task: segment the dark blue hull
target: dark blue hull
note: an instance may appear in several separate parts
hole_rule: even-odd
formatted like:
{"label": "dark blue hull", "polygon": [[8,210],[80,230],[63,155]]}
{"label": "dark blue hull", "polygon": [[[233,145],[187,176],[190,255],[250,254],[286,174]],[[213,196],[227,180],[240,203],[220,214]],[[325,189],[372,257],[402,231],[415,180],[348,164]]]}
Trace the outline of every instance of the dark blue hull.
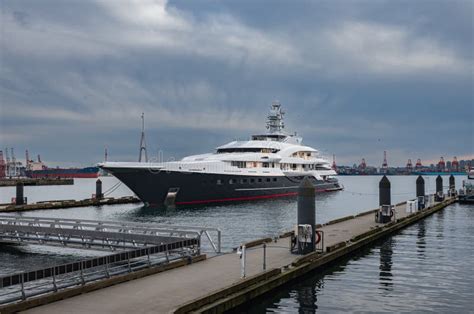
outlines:
{"label": "dark blue hull", "polygon": [[[106,168],[110,172],[131,189],[145,204],[157,206],[163,205],[170,191],[176,191],[175,205],[179,206],[247,201],[272,198],[297,196],[298,187],[303,177],[266,176],[262,177],[188,172],[164,171],[154,172],[147,169],[121,168]],[[342,189],[337,180],[321,181],[312,178],[317,192],[328,192]]]}

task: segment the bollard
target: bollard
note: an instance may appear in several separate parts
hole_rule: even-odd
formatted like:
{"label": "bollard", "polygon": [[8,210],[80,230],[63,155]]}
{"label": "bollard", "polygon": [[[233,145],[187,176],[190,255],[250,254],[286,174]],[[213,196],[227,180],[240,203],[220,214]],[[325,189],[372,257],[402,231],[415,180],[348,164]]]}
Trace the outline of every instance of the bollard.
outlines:
{"label": "bollard", "polygon": [[96,200],[104,199],[103,198],[102,187],[102,183],[100,179],[99,178],[96,182],[96,192],[95,196]]}
{"label": "bollard", "polygon": [[[297,221],[297,238],[298,254],[306,254],[315,250],[315,231],[316,217],[315,194],[315,188],[309,178],[305,177],[302,181],[298,189]],[[303,227],[300,225],[305,225],[308,227]]]}
{"label": "bollard", "polygon": [[416,181],[416,195],[418,203],[418,209],[420,209],[420,210],[425,208],[425,183],[424,178],[420,175],[419,175]]}
{"label": "bollard", "polygon": [[379,183],[379,204],[380,208],[376,215],[376,222],[381,223],[386,223],[391,221],[391,217],[393,216],[393,212],[391,204],[391,186],[390,182],[385,174]]}
{"label": "bollard", "polygon": [[24,186],[23,182],[17,182],[16,187],[16,197],[15,204],[18,205],[23,205],[24,203]]}
{"label": "bollard", "polygon": [[241,277],[242,279],[246,277],[246,247],[247,246],[243,245],[241,247],[240,257],[241,265]]}

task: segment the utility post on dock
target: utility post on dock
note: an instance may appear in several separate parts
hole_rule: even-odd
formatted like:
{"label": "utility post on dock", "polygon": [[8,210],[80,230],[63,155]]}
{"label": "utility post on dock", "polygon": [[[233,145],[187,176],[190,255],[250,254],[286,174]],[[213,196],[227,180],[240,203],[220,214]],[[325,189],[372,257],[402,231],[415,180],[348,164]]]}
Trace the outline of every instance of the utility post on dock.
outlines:
{"label": "utility post on dock", "polygon": [[95,198],[96,200],[100,200],[103,199],[104,196],[102,192],[102,183],[100,179],[99,178],[96,182],[96,189]]}
{"label": "utility post on dock", "polygon": [[298,190],[297,220],[297,224],[295,232],[297,249],[297,254],[306,254],[315,251],[316,229],[315,230],[316,221],[315,189],[315,188],[309,178],[305,177],[301,183]]}
{"label": "utility post on dock", "polygon": [[419,175],[416,181],[416,195],[418,203],[418,209],[420,209],[420,210],[425,208],[425,183],[424,178],[420,175]]}
{"label": "utility post on dock", "polygon": [[436,179],[436,190],[435,201],[442,201],[444,200],[443,185],[443,180],[441,176],[439,174],[438,177]]}
{"label": "utility post on dock", "polygon": [[379,183],[379,204],[380,208],[376,213],[376,223],[386,223],[390,222],[393,216],[394,212],[392,208],[391,201],[391,184],[387,177],[386,178],[385,174]]}

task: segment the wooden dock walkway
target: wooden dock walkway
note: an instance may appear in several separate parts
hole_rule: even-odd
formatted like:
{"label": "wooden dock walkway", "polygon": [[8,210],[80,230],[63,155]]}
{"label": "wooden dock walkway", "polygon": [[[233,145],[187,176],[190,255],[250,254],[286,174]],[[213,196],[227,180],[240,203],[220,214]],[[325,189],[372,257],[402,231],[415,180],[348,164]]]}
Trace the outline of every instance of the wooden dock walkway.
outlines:
{"label": "wooden dock walkway", "polygon": [[[375,222],[373,211],[331,222],[317,229],[324,232],[325,253],[313,253],[303,256],[290,254],[290,237],[284,237],[266,244],[266,271],[263,271],[263,245],[258,245],[246,251],[246,279],[241,279],[240,257],[234,252],[212,257],[199,262],[119,284],[27,310],[28,313],[130,313],[170,313],[174,312],[183,313],[192,311],[203,312],[210,310],[219,312],[239,305],[251,299],[337,259],[348,255],[359,248],[405,227],[445,207],[456,200],[449,199],[413,214],[405,213],[405,203],[395,206],[395,221],[388,224],[379,224]],[[23,307],[7,307],[2,311],[19,310]],[[47,302],[44,298],[42,303],[39,299],[30,304],[39,305]]]}

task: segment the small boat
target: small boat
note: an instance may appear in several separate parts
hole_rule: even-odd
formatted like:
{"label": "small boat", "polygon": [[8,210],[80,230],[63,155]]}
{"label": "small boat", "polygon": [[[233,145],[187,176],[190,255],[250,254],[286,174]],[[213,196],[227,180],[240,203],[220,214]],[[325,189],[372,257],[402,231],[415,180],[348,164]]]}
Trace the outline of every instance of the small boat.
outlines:
{"label": "small boat", "polygon": [[470,204],[474,204],[474,170],[469,170],[467,180],[463,181],[463,188],[460,192],[459,197],[459,202],[461,203]]}

